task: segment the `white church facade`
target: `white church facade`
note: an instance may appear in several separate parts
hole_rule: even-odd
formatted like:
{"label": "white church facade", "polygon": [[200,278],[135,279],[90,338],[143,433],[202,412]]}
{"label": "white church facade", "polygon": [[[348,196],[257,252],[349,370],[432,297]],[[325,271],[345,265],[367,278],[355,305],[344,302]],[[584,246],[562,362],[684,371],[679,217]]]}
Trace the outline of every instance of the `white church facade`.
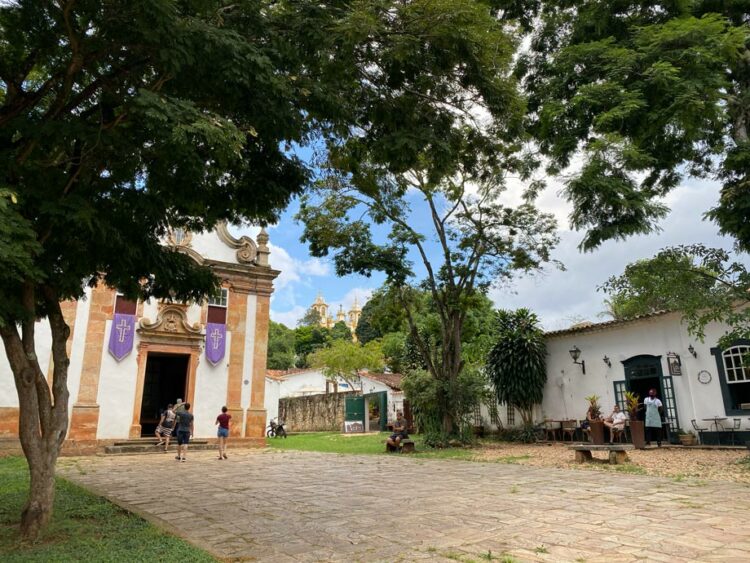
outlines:
{"label": "white church facade", "polygon": [[[264,398],[270,300],[274,280],[280,273],[269,266],[268,236],[263,229],[254,240],[246,236],[236,238],[221,224],[214,232],[198,233],[172,232],[165,242],[211,268],[221,281],[222,293],[207,302],[186,304],[162,302],[156,300],[131,302],[103,283],[87,289],[85,299],[61,304],[70,329],[68,387],[70,392],[68,445],[95,446],[109,441],[152,436],[161,410],[179,398],[192,404],[196,438],[215,437],[215,418],[225,404],[232,416],[231,436],[261,443],[266,421]],[[18,435],[18,400],[10,368],[4,353],[0,357],[0,437],[12,438]],[[37,350],[41,365],[48,365],[51,378],[50,337],[47,321],[37,324]]]}

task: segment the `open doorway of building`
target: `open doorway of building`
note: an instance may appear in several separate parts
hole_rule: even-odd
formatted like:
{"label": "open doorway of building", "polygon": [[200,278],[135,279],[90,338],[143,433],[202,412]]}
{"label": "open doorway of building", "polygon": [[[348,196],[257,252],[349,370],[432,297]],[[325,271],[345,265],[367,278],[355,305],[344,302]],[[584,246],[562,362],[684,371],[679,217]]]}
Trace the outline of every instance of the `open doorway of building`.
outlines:
{"label": "open doorway of building", "polygon": [[[650,389],[657,389],[657,394],[663,405],[663,412],[662,416],[664,439],[671,440],[677,436],[672,434],[679,426],[675,396],[671,376],[663,376],[660,356],[639,355],[631,358],[623,362],[626,380],[626,386],[627,390],[639,395],[641,403],[647,396]],[[643,419],[644,414],[641,410],[639,418]]]}
{"label": "open doorway of building", "polygon": [[141,436],[146,437],[153,436],[162,412],[169,403],[174,403],[178,397],[186,400],[187,377],[190,355],[149,353],[147,359],[140,417]]}

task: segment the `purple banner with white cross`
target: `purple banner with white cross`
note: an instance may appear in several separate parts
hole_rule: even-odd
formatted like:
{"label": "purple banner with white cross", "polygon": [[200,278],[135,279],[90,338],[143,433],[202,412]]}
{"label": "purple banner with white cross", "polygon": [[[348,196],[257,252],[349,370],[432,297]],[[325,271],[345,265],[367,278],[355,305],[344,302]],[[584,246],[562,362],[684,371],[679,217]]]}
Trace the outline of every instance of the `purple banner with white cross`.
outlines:
{"label": "purple banner with white cross", "polygon": [[119,362],[129,354],[133,347],[136,316],[129,314],[124,314],[116,313],[112,323],[109,342],[109,353]]}
{"label": "purple banner with white cross", "polygon": [[207,360],[212,364],[215,365],[223,359],[225,354],[226,330],[226,325],[218,323],[207,323],[206,328],[206,346],[205,351]]}

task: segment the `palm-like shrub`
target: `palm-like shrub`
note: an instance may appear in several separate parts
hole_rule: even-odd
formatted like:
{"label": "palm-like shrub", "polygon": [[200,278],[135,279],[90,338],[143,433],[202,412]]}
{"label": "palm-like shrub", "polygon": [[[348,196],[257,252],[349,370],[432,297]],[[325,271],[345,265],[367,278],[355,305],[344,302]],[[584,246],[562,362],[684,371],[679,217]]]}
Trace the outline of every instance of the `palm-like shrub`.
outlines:
{"label": "palm-like shrub", "polygon": [[486,366],[487,374],[495,389],[499,401],[509,406],[515,407],[521,414],[524,425],[532,424],[533,406],[542,403],[544,385],[547,379],[546,366],[546,346],[543,332],[539,326],[537,316],[527,309],[522,308],[515,311],[501,310],[497,312],[496,336],[498,340],[489,353]]}

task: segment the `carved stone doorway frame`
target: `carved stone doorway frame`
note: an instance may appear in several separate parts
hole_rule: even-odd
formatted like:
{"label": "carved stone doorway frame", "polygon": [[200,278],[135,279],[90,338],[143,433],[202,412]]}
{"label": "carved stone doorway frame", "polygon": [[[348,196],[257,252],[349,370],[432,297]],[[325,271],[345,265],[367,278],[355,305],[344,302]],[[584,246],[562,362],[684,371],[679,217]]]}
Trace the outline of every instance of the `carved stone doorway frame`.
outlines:
{"label": "carved stone doorway frame", "polygon": [[149,353],[189,355],[185,402],[194,403],[197,370],[204,340],[203,329],[199,322],[191,325],[187,321],[187,305],[169,303],[160,305],[156,323],[144,318],[140,320],[138,332],[140,339],[137,360],[137,377],[133,413],[129,434],[130,439],[140,438],[142,430],[140,420],[148,357]]}

